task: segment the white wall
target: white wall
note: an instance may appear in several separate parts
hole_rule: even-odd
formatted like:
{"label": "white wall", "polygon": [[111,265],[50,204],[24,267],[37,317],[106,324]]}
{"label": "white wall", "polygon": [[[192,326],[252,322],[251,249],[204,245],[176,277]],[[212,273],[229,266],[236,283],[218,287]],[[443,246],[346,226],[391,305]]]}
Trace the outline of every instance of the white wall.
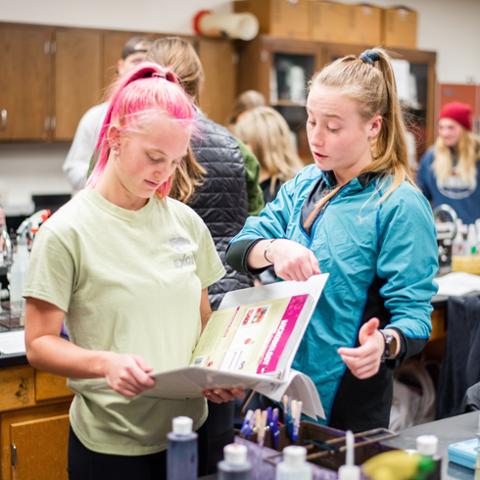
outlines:
{"label": "white wall", "polygon": [[[224,0],[140,0],[126,3],[115,0],[24,0],[13,2],[9,0],[0,0],[0,21],[48,24],[57,25],[191,34],[191,19],[199,9],[214,9],[218,11],[231,11],[231,2]],[[480,0],[369,0],[373,5],[390,6],[401,3],[417,10],[419,15],[418,36],[418,48],[437,51],[437,81],[444,83],[465,83],[470,81],[480,83],[480,56],[477,51],[480,40]],[[70,189],[61,171],[61,166],[69,145],[15,144],[0,144],[0,198],[8,192],[8,203],[14,206],[28,205],[31,193],[69,193]],[[352,3],[359,0],[343,0]]]}

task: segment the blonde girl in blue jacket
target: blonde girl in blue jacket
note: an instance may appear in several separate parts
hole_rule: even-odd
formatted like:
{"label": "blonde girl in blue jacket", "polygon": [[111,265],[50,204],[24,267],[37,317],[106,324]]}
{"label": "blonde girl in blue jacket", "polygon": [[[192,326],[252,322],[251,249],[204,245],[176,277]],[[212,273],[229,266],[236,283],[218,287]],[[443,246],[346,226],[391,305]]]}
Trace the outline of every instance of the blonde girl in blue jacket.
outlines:
{"label": "blonde girl in blue jacket", "polygon": [[304,280],[320,272],[328,272],[330,277],[296,356],[293,367],[308,374],[316,384],[327,413],[327,423],[337,428],[359,430],[388,425],[392,394],[392,370],[400,361],[421,351],[430,335],[431,297],[436,293],[437,249],[432,213],[427,201],[415,186],[408,168],[404,125],[396,90],[394,76],[389,57],[383,49],[375,48],[358,56],[351,55],[338,59],[313,77],[307,103],[307,132],[314,164],[303,169],[295,178],[283,185],[274,201],[267,205],[258,217],[250,217],[242,230],[231,242],[226,261],[236,268],[256,273],[272,265],[278,277],[285,280]]}

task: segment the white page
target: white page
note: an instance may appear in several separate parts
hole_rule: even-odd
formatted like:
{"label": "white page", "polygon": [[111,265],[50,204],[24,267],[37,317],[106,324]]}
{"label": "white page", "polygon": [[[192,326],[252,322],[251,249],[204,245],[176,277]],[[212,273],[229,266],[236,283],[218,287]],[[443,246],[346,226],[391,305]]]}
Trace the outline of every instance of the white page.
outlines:
{"label": "white page", "polygon": [[462,272],[453,272],[437,278],[435,280],[439,287],[437,295],[456,296],[464,295],[471,292],[480,291],[480,276]]}
{"label": "white page", "polygon": [[297,295],[308,294],[312,296],[314,301],[315,306],[319,299],[329,275],[330,274],[326,273],[312,276],[306,281],[287,281],[277,282],[270,284],[238,290],[226,293],[219,307],[221,309],[233,307],[241,305]]}
{"label": "white page", "polygon": [[24,331],[23,329],[17,330],[0,333],[0,353],[6,355],[8,354],[25,353],[26,349],[25,348]]}

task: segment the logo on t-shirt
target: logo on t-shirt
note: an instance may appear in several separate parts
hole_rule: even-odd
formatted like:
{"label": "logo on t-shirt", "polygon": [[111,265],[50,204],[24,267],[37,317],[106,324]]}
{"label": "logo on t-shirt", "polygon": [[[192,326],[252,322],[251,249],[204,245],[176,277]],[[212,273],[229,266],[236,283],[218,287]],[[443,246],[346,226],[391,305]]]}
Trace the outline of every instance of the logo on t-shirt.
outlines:
{"label": "logo on t-shirt", "polygon": [[176,255],[173,261],[176,269],[181,269],[195,264],[193,253],[193,246],[190,241],[190,240],[184,237],[174,237],[169,239],[169,243],[174,251],[180,255]]}
{"label": "logo on t-shirt", "polygon": [[454,175],[450,175],[444,183],[440,184],[438,180],[436,181],[438,190],[442,193],[445,197],[453,199],[463,199],[467,198],[474,193],[477,186],[476,178],[472,184],[467,184],[461,177]]}

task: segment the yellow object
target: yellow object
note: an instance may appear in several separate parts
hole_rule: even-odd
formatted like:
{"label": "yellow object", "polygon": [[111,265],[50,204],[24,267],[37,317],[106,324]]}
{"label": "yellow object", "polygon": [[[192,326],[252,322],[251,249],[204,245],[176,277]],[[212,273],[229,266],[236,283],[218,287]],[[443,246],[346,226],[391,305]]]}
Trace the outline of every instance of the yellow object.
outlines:
{"label": "yellow object", "polygon": [[480,274],[480,255],[466,255],[460,256],[455,254],[452,258],[452,263],[451,267],[453,272],[464,272],[474,274]]}
{"label": "yellow object", "polygon": [[412,454],[402,450],[396,450],[379,454],[366,461],[362,466],[363,473],[373,480],[407,480],[412,478],[416,475],[420,458],[420,455],[414,453]]}

